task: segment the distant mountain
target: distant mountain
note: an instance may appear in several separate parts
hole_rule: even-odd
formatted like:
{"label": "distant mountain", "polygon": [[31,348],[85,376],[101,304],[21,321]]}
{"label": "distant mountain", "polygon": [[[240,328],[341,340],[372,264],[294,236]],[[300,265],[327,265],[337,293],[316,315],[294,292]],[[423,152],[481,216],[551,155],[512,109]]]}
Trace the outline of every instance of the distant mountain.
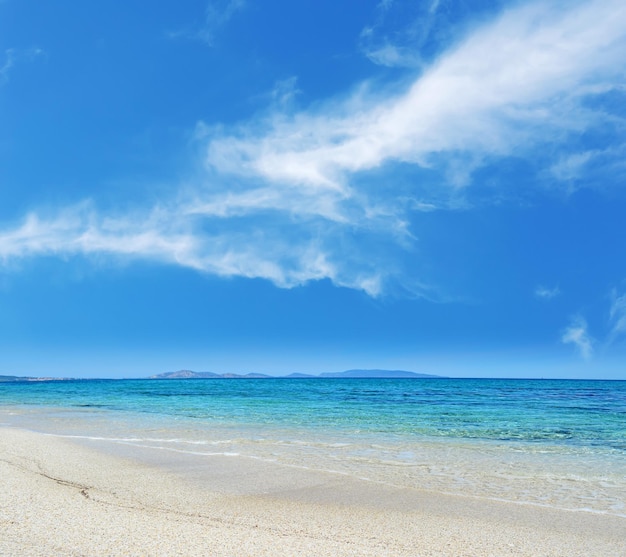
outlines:
{"label": "distant mountain", "polygon": [[178,370],[180,371],[168,372],[148,377],[151,379],[210,379],[233,378],[267,378],[270,376],[256,373],[241,374],[229,373],[220,374],[211,372],[197,372],[189,370]]}
{"label": "distant mountain", "polygon": [[320,374],[319,377],[326,378],[437,378],[442,377],[436,375],[416,373],[415,372],[400,370],[360,369],[354,369],[341,372],[328,372]]}
{"label": "distant mountain", "polygon": [[[438,378],[442,376],[417,373],[408,371],[398,370],[364,370],[354,369],[341,372],[328,372],[317,375],[299,373],[295,373],[285,376],[281,376],[281,378]],[[276,377],[257,373],[240,374],[232,373],[197,372],[189,370],[178,370],[180,371],[168,372],[151,376],[150,379],[211,379],[234,378],[267,378]]]}

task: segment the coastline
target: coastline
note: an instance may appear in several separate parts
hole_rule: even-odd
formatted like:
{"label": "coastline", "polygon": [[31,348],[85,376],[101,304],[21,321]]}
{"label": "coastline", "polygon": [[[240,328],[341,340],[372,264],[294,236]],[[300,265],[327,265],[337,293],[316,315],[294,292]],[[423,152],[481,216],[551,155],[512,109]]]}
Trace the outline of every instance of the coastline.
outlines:
{"label": "coastline", "polygon": [[626,525],[625,518],[595,513],[567,511],[474,498],[452,496],[412,489],[399,489],[342,476],[247,459],[212,456],[193,463],[172,452],[156,456],[135,448],[113,454],[109,447],[95,443],[83,443],[9,427],[0,427],[0,555],[112,555],[131,554],[154,555],[350,555],[439,556],[477,555],[622,556]]}

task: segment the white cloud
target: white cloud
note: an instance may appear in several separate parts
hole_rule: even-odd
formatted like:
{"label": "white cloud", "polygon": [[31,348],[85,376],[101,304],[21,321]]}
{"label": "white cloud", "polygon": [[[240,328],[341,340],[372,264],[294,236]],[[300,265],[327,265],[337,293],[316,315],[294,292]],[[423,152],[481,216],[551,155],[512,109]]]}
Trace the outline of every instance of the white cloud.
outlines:
{"label": "white cloud", "polygon": [[589,85],[603,83],[606,89],[621,78],[626,60],[626,3],[607,0],[576,4],[568,10],[560,3],[544,2],[509,11],[492,24],[476,32],[452,52],[444,56],[403,93],[381,98],[359,92],[346,102],[324,107],[323,111],[299,113],[290,119],[277,118],[260,134],[251,128],[211,141],[208,151],[208,161],[220,171],[254,175],[266,180],[324,191],[345,191],[350,174],[371,170],[393,161],[406,162],[425,167],[436,166],[443,159],[462,160],[470,170],[489,157],[506,156],[551,139],[562,139],[564,133],[594,125],[594,114],[579,104],[589,93]]}
{"label": "white cloud", "polygon": [[553,288],[550,288],[540,285],[535,289],[534,293],[536,297],[545,300],[550,300],[557,296],[561,293],[559,287],[557,286]]}
{"label": "white cloud", "polygon": [[34,255],[55,255],[68,256],[80,254],[111,254],[121,256],[142,257],[180,263],[187,266],[200,268],[200,264],[193,257],[195,238],[191,235],[168,227],[169,218],[165,212],[157,210],[140,218],[104,218],[98,215],[89,203],[85,203],[64,210],[54,217],[44,218],[32,213],[25,218],[22,225],[11,231],[0,233],[0,258],[5,261],[18,257],[22,258]]}
{"label": "white cloud", "polygon": [[593,354],[593,340],[590,336],[587,329],[587,323],[583,317],[576,316],[564,332],[561,338],[561,341],[566,344],[574,344],[579,351],[580,355],[586,360],[590,359]]}
{"label": "white cloud", "polygon": [[182,204],[168,208],[158,207],[147,213],[105,218],[97,214],[90,203],[83,203],[49,218],[43,218],[33,213],[29,214],[18,228],[0,233],[0,260],[7,264],[12,260],[38,256],[72,257],[77,255],[95,257],[107,256],[122,260],[154,260],[177,265],[224,277],[264,278],[281,287],[291,287],[312,280],[328,278],[338,285],[362,290],[373,296],[380,294],[384,274],[372,268],[367,272],[356,263],[343,268],[332,260],[332,251],[325,245],[326,239],[304,233],[291,226],[292,237],[274,229],[260,225],[229,227],[212,231],[202,230],[206,223],[199,219],[196,210]]}
{"label": "white cloud", "polygon": [[[327,278],[336,284],[379,294],[391,276],[401,274],[397,253],[413,241],[407,222],[411,212],[446,208],[445,195],[471,183],[473,169],[502,157],[516,156],[534,159],[542,146],[566,143],[570,132],[580,133],[605,121],[584,102],[590,96],[622,86],[626,62],[626,3],[620,0],[542,1],[516,7],[478,28],[410,82],[394,83],[377,90],[364,83],[351,94],[295,113],[287,101],[296,93],[294,79],[277,86],[273,112],[232,128],[204,126],[201,141],[206,141],[206,174],[184,199],[164,200],[159,208],[106,218],[87,205],[46,218],[33,214],[18,227],[0,232],[0,257],[6,260],[43,255],[66,256],[82,254],[155,259],[221,275],[265,278],[282,287]],[[396,162],[440,176],[440,183],[428,187],[415,180],[408,186],[382,173]],[[207,40],[243,6],[241,1],[210,2],[207,9]],[[592,349],[585,330],[577,328],[564,335],[564,342],[574,342],[587,354]],[[413,278],[404,285],[416,294],[424,294],[429,288]],[[435,1],[429,5],[435,14],[438,8]],[[385,1],[386,10],[395,4]]]}

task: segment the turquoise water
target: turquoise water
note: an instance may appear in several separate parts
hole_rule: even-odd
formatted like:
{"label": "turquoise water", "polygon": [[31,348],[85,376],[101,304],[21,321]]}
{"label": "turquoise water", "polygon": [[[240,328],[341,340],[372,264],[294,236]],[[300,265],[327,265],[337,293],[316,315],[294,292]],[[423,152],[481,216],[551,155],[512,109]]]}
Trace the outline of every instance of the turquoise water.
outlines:
{"label": "turquoise water", "polygon": [[260,459],[281,465],[324,470],[393,485],[563,508],[626,515],[626,381],[595,381],[454,379],[220,379],[216,380],[150,380],[82,381],[0,384],[0,422],[10,426],[25,427],[50,434],[160,450],[175,451],[202,458],[215,454]]}

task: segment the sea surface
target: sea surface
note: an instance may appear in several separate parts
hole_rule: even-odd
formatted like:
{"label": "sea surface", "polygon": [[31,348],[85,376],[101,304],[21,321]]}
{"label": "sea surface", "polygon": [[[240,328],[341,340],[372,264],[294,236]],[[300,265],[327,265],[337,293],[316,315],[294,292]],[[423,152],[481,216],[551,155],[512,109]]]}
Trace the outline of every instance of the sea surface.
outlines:
{"label": "sea surface", "polygon": [[626,381],[513,380],[473,379],[276,379],[101,380],[0,383],[0,425],[24,428],[62,437],[95,440],[101,443],[183,453],[201,460],[213,455],[264,460],[278,465],[326,471],[395,486],[573,510],[626,516]]}

